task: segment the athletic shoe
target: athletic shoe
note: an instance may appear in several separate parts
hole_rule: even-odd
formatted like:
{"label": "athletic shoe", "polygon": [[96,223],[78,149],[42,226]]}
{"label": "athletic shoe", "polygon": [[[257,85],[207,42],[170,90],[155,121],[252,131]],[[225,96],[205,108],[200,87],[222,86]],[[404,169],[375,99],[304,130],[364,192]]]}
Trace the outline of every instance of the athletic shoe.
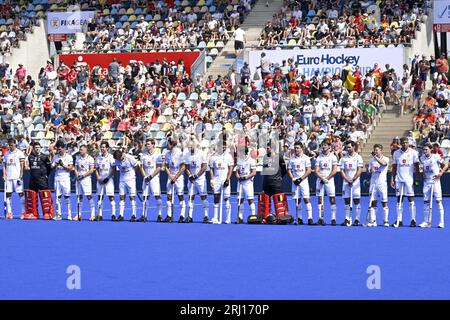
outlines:
{"label": "athletic shoe", "polygon": [[303,225],[303,220],[300,218],[298,218],[296,224],[299,225]]}
{"label": "athletic shoe", "polygon": [[147,218],[145,216],[141,216],[137,221],[138,222],[145,222],[143,223],[147,222]]}
{"label": "athletic shoe", "polygon": [[425,222],[423,222],[418,226],[421,228],[430,228],[431,226],[431,224],[427,222],[423,221]]}
{"label": "athletic shoe", "polygon": [[180,216],[179,221],[178,219],[178,223],[184,223],[185,221],[185,220],[184,216]]}
{"label": "athletic shoe", "polygon": [[225,224],[231,224],[231,220],[227,220],[226,219]]}
{"label": "athletic shoe", "polygon": [[324,219],[319,219],[317,223],[317,225],[325,226],[325,224]]}
{"label": "athletic shoe", "polygon": [[438,224],[438,228],[442,228],[441,229],[445,228],[444,225],[444,223],[442,222]]}
{"label": "athletic shoe", "polygon": [[204,225],[205,224],[209,224],[210,222],[208,217],[206,215],[203,220]]}
{"label": "athletic shoe", "polygon": [[243,219],[239,217],[238,217],[235,223],[236,224],[243,224]]}
{"label": "athletic shoe", "polygon": [[389,227],[389,222],[388,221],[384,221],[383,224],[384,227]]}
{"label": "athletic shoe", "polygon": [[25,214],[21,214],[20,217],[21,221],[22,220],[26,219]]}
{"label": "athletic shoe", "polygon": [[219,222],[217,218],[213,218],[210,223],[215,224],[219,224]]}
{"label": "athletic shoe", "polygon": [[82,221],[82,216],[80,215],[76,215],[73,219],[73,221]]}
{"label": "athletic shoe", "polygon": [[111,217],[111,221],[115,221],[113,222],[117,221],[117,219],[115,215],[112,215]]}
{"label": "athletic shoe", "polygon": [[95,221],[97,221],[98,222],[103,220],[103,217],[101,215],[97,215],[95,219]]}
{"label": "athletic shoe", "polygon": [[185,222],[186,223],[192,223],[193,221],[194,220],[190,217],[188,217]]}
{"label": "athletic shoe", "polygon": [[314,219],[308,219],[308,225],[314,225],[313,220]]}
{"label": "athletic shoe", "polygon": [[336,226],[337,224],[336,220],[334,219],[332,219],[331,224],[332,226]]}
{"label": "athletic shoe", "polygon": [[165,223],[172,223],[173,221],[173,220],[171,216],[167,216],[164,220]]}
{"label": "athletic shoe", "polygon": [[358,219],[356,219],[353,224],[353,226],[361,226],[361,225]]}
{"label": "athletic shoe", "polygon": [[119,216],[116,221],[119,222],[120,222],[124,221],[124,217],[120,215]]}
{"label": "athletic shoe", "polygon": [[[68,221],[72,221],[73,220],[72,217],[70,215],[67,218]],[[59,220],[61,220],[61,217],[59,216],[60,219]],[[58,220],[58,219],[57,219]]]}
{"label": "athletic shoe", "polygon": [[416,227],[417,226],[415,220],[411,220],[410,227]]}
{"label": "athletic shoe", "polygon": [[390,226],[397,228],[400,227],[403,227],[403,225],[402,221],[398,222],[400,221],[396,221],[395,223]]}
{"label": "athletic shoe", "polygon": [[44,220],[50,220],[51,218],[52,217],[48,214],[44,214],[43,217]]}
{"label": "athletic shoe", "polygon": [[342,222],[341,226],[347,226],[347,227],[351,226],[351,222],[347,219],[345,219],[343,223]]}
{"label": "athletic shoe", "polygon": [[157,222],[163,222],[162,216],[160,215],[158,215],[157,220]]}
{"label": "athletic shoe", "polygon": [[7,214],[6,215],[6,219],[13,219],[13,214],[9,213]]}
{"label": "athletic shoe", "polygon": [[134,215],[132,215],[130,220],[128,221],[131,222],[136,222],[136,216]]}
{"label": "athletic shoe", "polygon": [[95,216],[90,216],[89,221],[95,221],[96,220]]}

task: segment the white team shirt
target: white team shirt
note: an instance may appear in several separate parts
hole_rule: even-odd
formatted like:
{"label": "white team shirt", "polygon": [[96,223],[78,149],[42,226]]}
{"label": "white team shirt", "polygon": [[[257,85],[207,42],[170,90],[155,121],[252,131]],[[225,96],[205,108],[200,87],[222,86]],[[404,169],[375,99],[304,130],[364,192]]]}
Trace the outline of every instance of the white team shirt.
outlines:
{"label": "white team shirt", "polygon": [[72,165],[73,165],[73,158],[70,154],[66,153],[62,157],[58,154],[55,155],[52,160],[52,165],[57,165],[56,168],[55,173],[55,180],[63,180],[70,179],[70,171],[67,170],[58,165],[56,164],[58,164],[59,160],[63,160],[62,161],[65,166]]}
{"label": "white team shirt", "polygon": [[[254,159],[250,157],[245,158],[247,159],[241,159],[237,161],[237,170],[240,176],[243,177],[250,175],[252,171],[256,169],[256,163]],[[250,179],[245,181],[253,181],[254,179],[254,177],[253,177]]]}
{"label": "white team shirt", "polygon": [[322,176],[326,177],[331,173],[333,169],[333,165],[337,165],[338,163],[337,157],[331,152],[327,155],[321,154],[317,157],[316,161],[315,166],[319,168],[319,172]]}
{"label": "white team shirt", "polygon": [[[344,173],[351,179],[354,177],[358,169],[363,167],[363,160],[361,156],[356,153],[352,156],[348,155],[343,156],[340,161],[339,166]],[[352,182],[356,183],[359,182],[359,176],[358,179]]]}
{"label": "white team shirt", "polygon": [[165,159],[166,167],[168,168],[171,175],[176,175],[179,171],[180,170],[183,163],[185,163],[185,156],[181,150],[177,148],[173,150],[166,153],[165,155]]}
{"label": "white team shirt", "polygon": [[101,154],[96,158],[95,162],[95,166],[101,178],[102,179],[103,179],[107,178],[110,172],[111,168],[115,166],[115,160],[112,155],[109,153],[105,156],[101,155]]}
{"label": "white team shirt", "polygon": [[387,185],[387,175],[389,162],[389,158],[385,156],[383,156],[381,160],[387,164],[383,167],[379,162],[372,157],[372,159],[368,161],[369,170],[371,173],[371,179],[370,183],[376,185]]}
{"label": "white team shirt", "polygon": [[120,179],[121,181],[130,180],[134,180],[135,178],[135,168],[137,164],[137,162],[134,157],[126,153],[123,160],[115,160],[115,165],[118,169],[120,173]]}
{"label": "white team shirt", "polygon": [[295,156],[291,158],[288,162],[287,167],[291,171],[294,178],[295,179],[301,178],[306,172],[307,168],[311,167],[311,162],[309,157],[304,154],[303,154],[299,157]]}
{"label": "white team shirt", "polygon": [[439,173],[440,171],[441,165],[443,161],[439,155],[437,154],[433,154],[428,158],[427,158],[424,153],[420,158],[420,162],[422,163],[425,176],[424,181],[424,183],[428,184],[433,183],[433,177]]}
{"label": "white team shirt", "polygon": [[25,156],[23,152],[19,149],[15,149],[14,153],[9,150],[6,153],[4,157],[4,162],[6,166],[6,176],[8,180],[15,180],[20,179],[21,166],[20,162],[25,160]]}
{"label": "white team shirt", "polygon": [[396,181],[400,182],[409,183],[413,183],[414,178],[413,173],[414,175],[414,164],[419,162],[418,152],[410,148],[405,152],[399,149],[394,152],[393,159],[393,163],[397,165]]}
{"label": "white team shirt", "polygon": [[[142,153],[140,158],[144,171],[147,176],[150,176],[155,171],[157,167],[162,165],[162,160],[161,155],[154,152],[150,154],[148,151],[146,151]],[[159,173],[154,177],[159,177]]]}
{"label": "white team shirt", "polygon": [[[206,153],[201,150],[196,150],[194,154],[189,153],[186,157],[186,163],[187,165],[188,163],[190,172],[194,175],[198,172],[200,171],[202,164],[208,163],[207,162]],[[205,177],[204,173],[199,179],[200,178]]]}
{"label": "white team shirt", "polygon": [[94,166],[94,160],[92,156],[88,155],[87,154],[84,158],[80,155],[79,154],[76,158],[75,162],[75,166],[77,170],[79,175],[83,175],[87,173],[90,169],[90,168]]}
{"label": "white team shirt", "polygon": [[225,181],[227,178],[228,174],[229,166],[234,166],[234,161],[232,156],[228,153],[223,153],[225,154],[215,154],[211,157],[210,162],[210,168],[212,168],[214,173],[214,180],[218,179],[220,181]]}

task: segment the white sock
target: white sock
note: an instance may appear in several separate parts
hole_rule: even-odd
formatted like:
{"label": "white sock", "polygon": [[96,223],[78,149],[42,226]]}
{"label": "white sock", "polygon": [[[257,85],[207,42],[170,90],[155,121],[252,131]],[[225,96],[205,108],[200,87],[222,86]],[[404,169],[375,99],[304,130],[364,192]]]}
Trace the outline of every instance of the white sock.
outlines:
{"label": "white sock", "polygon": [[344,209],[345,213],[345,217],[347,221],[348,219],[349,221],[351,220],[350,213],[350,205],[345,205]]}
{"label": "white sock", "polygon": [[89,204],[91,213],[91,216],[95,216],[95,202],[93,198],[89,200]]}
{"label": "white sock", "polygon": [[[244,204],[243,202],[241,205],[239,205],[238,215],[242,220],[243,218]],[[238,200],[239,202],[239,199]]]}
{"label": "white sock", "polygon": [[430,212],[429,203],[424,203],[424,209],[423,207],[424,213],[424,222],[428,223],[430,220]]}
{"label": "white sock", "polygon": [[296,199],[296,211],[297,217],[303,220],[302,213],[301,201],[300,199]]}
{"label": "white sock", "polygon": [[318,205],[319,209],[318,207],[319,215],[319,219],[323,219],[323,213],[324,205],[322,204],[320,204]]}
{"label": "white sock", "polygon": [[172,203],[171,201],[167,201],[167,215],[168,217],[172,217]]}
{"label": "white sock", "polygon": [[219,204],[214,203],[214,219],[216,220],[218,219],[219,209]]}
{"label": "white sock", "polygon": [[190,200],[188,203],[188,215],[191,219],[193,216],[193,212],[194,206],[193,201]]}
{"label": "white sock", "polygon": [[25,197],[24,195],[20,197],[21,213],[24,213],[25,211],[25,207],[26,209],[25,204]]}
{"label": "white sock", "polygon": [[115,200],[114,200],[110,202],[111,206],[112,213],[110,214],[113,216],[115,216],[116,212],[116,204]]}
{"label": "white sock", "polygon": [[100,198],[99,198],[97,203],[98,209],[98,215],[101,216],[102,216],[102,206],[103,202],[102,204],[103,201],[102,200],[104,199]]}
{"label": "white sock", "polygon": [[[255,203],[251,203],[253,204],[250,204],[250,213],[251,215],[255,215],[256,214],[256,210]],[[241,218],[243,218],[242,216]]]}
{"label": "white sock", "polygon": [[370,207],[370,221],[373,222],[371,223],[376,222],[376,213],[377,209],[376,207],[372,207],[371,209]]}
{"label": "white sock", "polygon": [[203,199],[203,203],[204,215],[206,217],[208,217],[209,207],[209,203],[207,199],[205,199],[204,201]]}
{"label": "white sock", "polygon": [[60,216],[61,216],[61,197],[59,196],[60,197],[56,197],[56,201],[57,215]]}
{"label": "white sock", "polygon": [[71,217],[72,215],[72,210],[71,212],[72,204],[71,199],[69,196],[67,199],[66,197],[68,217]]}
{"label": "white sock", "polygon": [[336,204],[332,204],[334,205],[331,205],[331,210],[332,220],[336,220]]}
{"label": "white sock", "polygon": [[226,199],[225,202],[226,217],[226,221],[231,221],[231,205],[229,199]]}
{"label": "white sock", "polygon": [[397,221],[400,222],[402,221],[402,203],[398,203],[397,206]]}
{"label": "white sock", "polygon": [[410,207],[411,220],[416,220],[416,209],[414,201],[413,201],[409,203]]}
{"label": "white sock", "polygon": [[144,197],[143,201],[142,214],[143,217],[147,217],[147,209],[148,201],[148,197]]}
{"label": "white sock", "polygon": [[180,216],[183,217],[185,216],[186,206],[186,204],[184,200],[180,202],[181,209]]}
{"label": "white sock", "polygon": [[119,214],[122,218],[124,216],[125,204],[125,200],[120,200],[119,203]]}
{"label": "white sock", "polygon": [[157,205],[157,208],[158,216],[161,216],[162,214],[162,201],[161,199],[157,199],[156,201]]}
{"label": "white sock", "polygon": [[438,205],[439,212],[440,216],[440,222],[438,223],[443,224],[444,224],[444,208],[442,203],[441,201]]}
{"label": "white sock", "polygon": [[389,220],[389,207],[387,206],[385,207],[383,207],[384,217],[384,222],[388,222]]}
{"label": "white sock", "polygon": [[312,205],[311,203],[307,203],[306,206],[307,213],[308,217],[308,219],[312,219]]}
{"label": "white sock", "polygon": [[6,200],[7,213],[11,213],[12,215],[11,201],[11,197],[7,197]]}
{"label": "white sock", "polygon": [[134,200],[129,201],[131,202],[132,212],[132,216],[136,216],[136,208],[137,210],[136,205],[136,201]]}
{"label": "white sock", "polygon": [[361,209],[361,204],[356,204],[355,206],[356,220],[360,221]]}

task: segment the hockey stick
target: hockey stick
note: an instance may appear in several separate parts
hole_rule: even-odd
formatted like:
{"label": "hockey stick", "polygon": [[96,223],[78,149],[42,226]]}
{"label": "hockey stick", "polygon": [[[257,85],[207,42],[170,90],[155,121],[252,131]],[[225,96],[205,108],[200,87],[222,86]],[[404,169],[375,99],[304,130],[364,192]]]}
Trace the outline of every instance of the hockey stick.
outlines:
{"label": "hockey stick", "polygon": [[428,221],[431,227],[432,220],[432,216],[433,200],[433,196],[435,183],[434,181],[431,187],[431,191],[429,207],[429,212]]}
{"label": "hockey stick", "polygon": [[295,198],[296,210],[296,217],[295,224],[297,224],[298,220],[298,208],[300,204],[298,203],[300,202],[299,195],[299,187],[301,186],[297,185],[296,188],[295,192],[295,196],[296,200]]}
{"label": "hockey stick", "polygon": [[323,218],[324,212],[324,196],[325,190],[325,186],[324,182],[323,185],[321,182],[321,186],[319,191],[319,195],[322,201],[320,205],[322,216],[319,216],[319,219],[323,219],[324,217]]}
{"label": "hockey stick", "polygon": [[6,188],[6,182],[5,180],[4,189],[4,198],[3,196],[4,204],[4,217],[6,220],[7,210],[7,203],[6,198],[7,200],[6,193],[7,195]]}
{"label": "hockey stick", "polygon": [[174,217],[174,206],[175,190],[175,184],[173,184],[172,187],[172,197],[171,201],[172,213],[172,217]]}
{"label": "hockey stick", "polygon": [[238,200],[237,213],[237,217],[236,221],[240,220],[239,219],[240,208],[241,204],[242,190],[242,185],[243,184],[239,183],[238,192]]}
{"label": "hockey stick", "polygon": [[81,184],[77,177],[76,184],[77,182],[77,187],[78,191],[77,196],[77,215],[78,221],[81,221],[81,204],[80,197],[79,193],[81,192]]}
{"label": "hockey stick", "polygon": [[353,217],[353,192],[352,187],[353,187],[350,183],[349,188],[350,186],[350,205],[349,203],[350,209],[350,218],[352,221]]}
{"label": "hockey stick", "polygon": [[219,206],[219,219],[218,224],[222,224],[222,220],[223,208],[222,209],[223,205],[223,196],[224,190],[223,192],[223,187],[222,185],[221,189]]}

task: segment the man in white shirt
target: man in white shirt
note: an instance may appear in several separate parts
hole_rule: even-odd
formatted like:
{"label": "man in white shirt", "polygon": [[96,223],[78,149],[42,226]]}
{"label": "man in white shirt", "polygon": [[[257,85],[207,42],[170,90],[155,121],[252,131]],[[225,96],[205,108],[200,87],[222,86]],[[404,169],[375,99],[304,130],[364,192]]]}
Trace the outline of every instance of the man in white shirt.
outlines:
{"label": "man in white shirt", "polygon": [[381,199],[384,215],[384,226],[389,227],[388,217],[389,215],[388,199],[387,184],[387,175],[389,160],[389,158],[383,155],[383,146],[380,144],[375,144],[373,148],[372,157],[366,165],[366,169],[371,175],[369,191],[370,196],[369,205],[369,221],[366,221],[366,226],[371,227],[377,227],[376,217],[377,203],[379,197]]}
{"label": "man in white shirt", "polygon": [[61,205],[61,196],[63,195],[66,202],[67,208],[67,220],[72,220],[71,209],[71,187],[70,174],[73,169],[73,159],[71,155],[65,151],[65,145],[63,141],[59,140],[55,145],[56,153],[52,160],[51,167],[52,169],[56,169],[54,178],[55,188],[57,207],[57,212],[54,219],[57,220],[62,220]]}
{"label": "man in white shirt", "polygon": [[25,156],[23,152],[16,147],[16,140],[11,138],[12,139],[8,139],[9,150],[5,153],[4,157],[3,166],[3,179],[5,184],[6,200],[6,219],[13,219],[13,215],[12,211],[11,202],[12,192],[16,192],[20,196],[20,201],[21,217],[23,217],[25,212],[25,199],[23,191],[23,176],[25,164]]}
{"label": "man in white shirt", "polygon": [[296,216],[297,214],[296,224],[302,225],[303,223],[301,207],[301,199],[303,198],[307,211],[308,221],[308,225],[313,225],[312,212],[312,206],[310,202],[310,192],[308,178],[312,171],[310,158],[303,153],[303,148],[301,142],[295,142],[294,147],[295,154],[287,163],[287,172],[292,181],[292,193],[296,203]]}
{"label": "man in white shirt", "polygon": [[244,198],[247,199],[250,210],[250,215],[253,216],[257,213],[256,212],[254,201],[254,187],[253,182],[256,175],[256,163],[254,159],[249,156],[248,146],[244,146],[244,155],[239,155],[239,159],[237,161],[236,177],[238,181],[238,187],[237,185],[238,195],[238,202],[239,200],[238,209],[238,216],[235,224],[243,224],[243,202]]}
{"label": "man in white shirt", "polygon": [[209,203],[207,199],[206,176],[205,172],[206,172],[208,163],[206,154],[203,150],[197,149],[197,145],[200,145],[195,141],[191,141],[189,145],[189,153],[186,158],[186,172],[188,176],[189,180],[188,187],[189,197],[188,210],[189,208],[187,223],[193,222],[193,214],[195,194],[199,194],[202,201],[203,205],[204,214],[203,223],[209,223],[209,218],[208,214],[209,208]]}
{"label": "man in white shirt", "polygon": [[246,42],[246,39],[245,32],[239,25],[238,28],[234,31],[233,36],[235,40],[234,45],[236,56],[238,56],[243,49]]}
{"label": "man in white shirt", "polygon": [[109,143],[106,141],[102,141],[100,147],[100,153],[95,160],[95,168],[97,180],[98,210],[98,214],[95,221],[103,221],[102,212],[102,204],[105,193],[107,195],[110,201],[111,209],[111,219],[115,221],[116,213],[116,204],[114,196],[114,180],[109,178],[112,171],[115,166],[115,160],[109,152]]}
{"label": "man in white shirt", "polygon": [[360,176],[362,172],[363,164],[362,157],[357,152],[357,144],[353,141],[350,140],[345,143],[346,154],[341,159],[339,164],[340,170],[343,180],[343,195],[345,206],[345,220],[342,224],[342,226],[352,226],[352,217],[351,212],[352,201],[355,205],[355,209],[356,217],[353,226],[360,226],[360,218],[361,208],[360,199],[361,195],[360,180]]}
{"label": "man in white shirt", "polygon": [[82,221],[82,208],[83,194],[88,199],[91,213],[89,220],[94,222],[95,218],[95,204],[94,200],[92,196],[92,184],[91,175],[95,172],[94,160],[88,153],[87,146],[83,144],[80,148],[79,155],[76,156],[74,169],[76,180],[77,208],[77,216],[73,219],[76,221]]}
{"label": "man in white shirt", "polygon": [[430,228],[432,224],[432,205],[431,203],[433,196],[438,206],[440,217],[438,228],[444,228],[444,208],[442,202],[442,192],[440,178],[448,170],[448,164],[443,162],[442,158],[437,154],[432,153],[433,147],[431,143],[426,143],[423,148],[424,153],[420,158],[421,168],[423,168],[424,182],[423,186],[424,204],[424,222],[419,226],[423,228]]}
{"label": "man in white shirt", "polygon": [[316,184],[316,194],[318,194],[319,218],[317,224],[324,226],[325,224],[323,216],[324,206],[323,204],[325,191],[329,198],[331,209],[332,219],[331,223],[334,227],[336,224],[336,210],[334,177],[337,172],[338,161],[335,155],[331,151],[331,142],[326,138],[322,143],[322,153],[317,158],[315,164],[315,173],[317,177]]}
{"label": "man in white shirt", "polygon": [[396,189],[397,201],[397,221],[391,226],[395,227],[399,227],[403,226],[402,219],[402,209],[403,196],[407,196],[410,205],[411,221],[410,227],[416,227],[416,210],[414,200],[414,172],[418,172],[418,167],[419,159],[418,152],[409,147],[408,138],[402,137],[400,141],[401,148],[395,151],[393,155],[393,162],[391,176],[391,187]]}
{"label": "man in white shirt", "polygon": [[142,189],[143,191],[143,208],[142,215],[138,221],[141,222],[147,222],[147,202],[150,194],[154,195],[157,205],[157,222],[162,222],[162,206],[160,182],[160,173],[162,166],[162,160],[161,155],[155,152],[155,140],[151,138],[146,141],[146,150],[142,154],[140,158],[140,170],[143,177]]}

